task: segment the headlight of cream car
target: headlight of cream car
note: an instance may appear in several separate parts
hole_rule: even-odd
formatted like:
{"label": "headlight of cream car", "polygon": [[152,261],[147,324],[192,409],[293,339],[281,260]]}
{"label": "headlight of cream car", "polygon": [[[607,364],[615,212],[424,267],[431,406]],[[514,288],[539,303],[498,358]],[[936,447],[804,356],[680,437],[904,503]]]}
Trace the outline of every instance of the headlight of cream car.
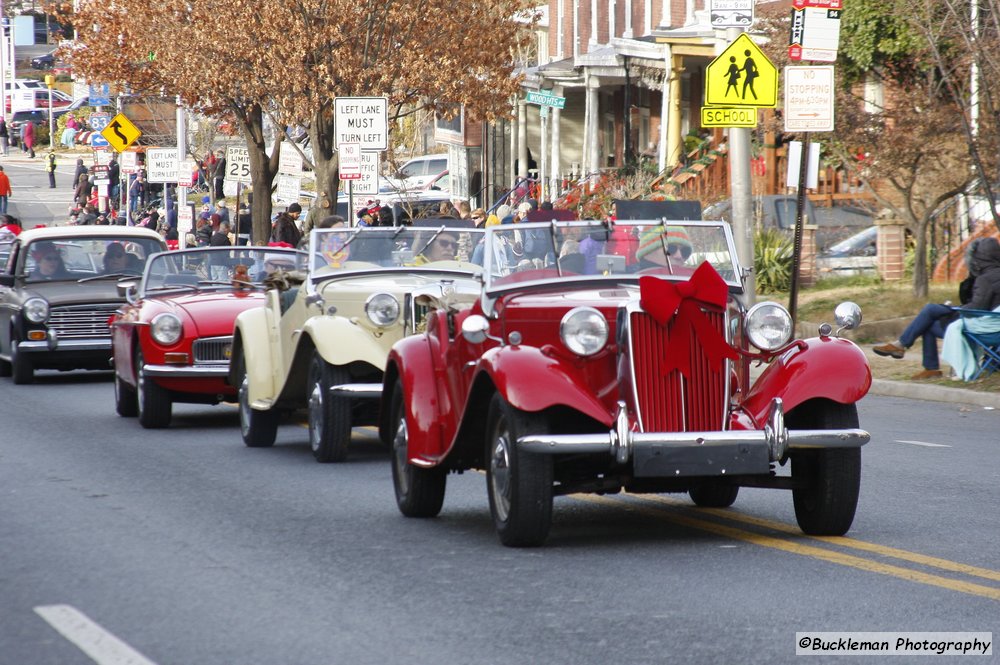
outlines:
{"label": "headlight of cream car", "polygon": [[157,342],[163,345],[171,345],[175,343],[180,339],[182,332],[182,324],[180,320],[176,315],[169,313],[162,313],[153,318],[150,328],[153,339]]}
{"label": "headlight of cream car", "polygon": [[772,351],[782,347],[792,338],[792,322],[791,317],[787,310],[779,304],[772,302],[764,302],[754,305],[746,314],[746,332],[750,341],[754,346],[763,351]]}
{"label": "headlight of cream car", "polygon": [[49,316],[49,304],[45,299],[38,297],[32,297],[25,301],[22,309],[25,319],[30,322],[36,324],[45,322]]}
{"label": "headlight of cream car", "polygon": [[560,338],[569,350],[581,356],[589,356],[597,353],[604,347],[608,340],[609,328],[606,319],[598,310],[588,307],[580,307],[569,311],[562,319],[560,325]]}
{"label": "headlight of cream car", "polygon": [[365,312],[371,322],[377,326],[382,327],[390,326],[398,320],[400,313],[400,305],[397,299],[389,293],[377,293],[370,296],[365,303]]}

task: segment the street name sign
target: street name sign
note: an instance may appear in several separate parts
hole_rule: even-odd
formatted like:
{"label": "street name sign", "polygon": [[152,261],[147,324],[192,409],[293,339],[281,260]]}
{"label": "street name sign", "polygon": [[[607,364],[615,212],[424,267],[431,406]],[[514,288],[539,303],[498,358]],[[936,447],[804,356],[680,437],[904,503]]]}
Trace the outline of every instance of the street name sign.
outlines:
{"label": "street name sign", "polygon": [[540,90],[542,91],[528,91],[526,95],[526,102],[536,104],[541,106],[561,109],[565,108],[566,97],[558,96],[548,91]]}
{"label": "street name sign", "polygon": [[171,148],[150,148],[146,150],[146,180],[151,183],[176,183],[178,171],[178,162],[177,147]]}
{"label": "street name sign", "polygon": [[342,144],[359,144],[361,150],[380,151],[388,149],[388,101],[386,97],[336,97],[335,101],[335,139],[334,144],[339,151]]}
{"label": "street name sign", "polygon": [[249,151],[245,146],[227,146],[226,153],[226,167],[224,179],[226,181],[241,183],[252,183],[251,177]]}
{"label": "street name sign", "polygon": [[839,45],[840,19],[842,11],[842,0],[794,0],[791,18],[789,57],[792,61],[806,61],[836,62]]}
{"label": "street name sign", "polygon": [[720,107],[701,107],[701,125],[705,127],[756,127],[758,123],[757,109],[753,107],[736,107],[732,108]]}
{"label": "street name sign", "polygon": [[799,132],[806,131],[822,132],[834,131],[834,66],[826,66],[789,66],[784,68],[784,128],[786,132]]}
{"label": "street name sign", "polygon": [[104,140],[116,151],[120,153],[124,151],[141,137],[142,133],[124,114],[119,113],[109,121],[105,120],[99,128],[94,125],[94,116],[103,116],[107,118],[107,114],[91,114],[90,124],[95,131],[99,131]]}
{"label": "street name sign", "polygon": [[778,78],[777,69],[747,34],[743,33],[709,64],[706,70],[705,99],[705,106],[733,107],[738,106],[773,107],[777,106],[777,86]]}
{"label": "street name sign", "polygon": [[755,0],[710,0],[709,6],[710,22],[713,28],[746,28],[754,23],[754,10]]}

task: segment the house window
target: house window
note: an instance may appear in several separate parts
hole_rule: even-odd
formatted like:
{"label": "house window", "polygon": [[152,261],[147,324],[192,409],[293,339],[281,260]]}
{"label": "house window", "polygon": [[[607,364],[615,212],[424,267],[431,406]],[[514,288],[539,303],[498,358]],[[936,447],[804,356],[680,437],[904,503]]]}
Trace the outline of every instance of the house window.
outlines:
{"label": "house window", "polygon": [[435,115],[435,128],[436,132],[443,132],[459,136],[463,136],[463,131],[464,111],[460,105],[455,105],[445,109]]}

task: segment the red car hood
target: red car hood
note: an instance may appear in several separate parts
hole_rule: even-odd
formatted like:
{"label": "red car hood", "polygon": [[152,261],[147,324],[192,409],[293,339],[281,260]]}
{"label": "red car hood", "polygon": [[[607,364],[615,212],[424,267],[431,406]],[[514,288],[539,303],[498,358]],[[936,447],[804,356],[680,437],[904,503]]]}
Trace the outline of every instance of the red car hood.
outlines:
{"label": "red car hood", "polygon": [[235,318],[242,312],[251,308],[263,306],[265,302],[264,293],[259,291],[239,292],[224,291],[216,293],[203,293],[179,295],[170,299],[173,306],[185,312],[189,320],[195,323],[197,330],[196,337],[208,337],[232,334]]}

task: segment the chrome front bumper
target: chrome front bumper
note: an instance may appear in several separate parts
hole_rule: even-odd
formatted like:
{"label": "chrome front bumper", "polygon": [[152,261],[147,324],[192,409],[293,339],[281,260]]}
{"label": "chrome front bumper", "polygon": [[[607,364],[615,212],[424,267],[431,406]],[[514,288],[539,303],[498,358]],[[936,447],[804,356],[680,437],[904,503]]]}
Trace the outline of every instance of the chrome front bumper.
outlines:
{"label": "chrome front bumper", "polygon": [[112,346],[111,339],[81,339],[61,340],[51,336],[48,340],[26,341],[18,342],[17,347],[18,353],[38,353],[94,351],[106,351],[111,352]]}
{"label": "chrome front bumper", "polygon": [[228,365],[148,365],[143,365],[143,371],[146,376],[157,378],[226,378],[230,374]]}
{"label": "chrome front bumper", "polygon": [[772,462],[783,460],[789,451],[810,449],[859,448],[870,440],[869,432],[859,429],[827,430],[786,430],[781,399],[774,398],[764,429],[703,432],[640,433],[631,431],[625,402],[619,402],[615,428],[606,434],[538,434],[519,437],[516,444],[526,451],[542,454],[609,454],[619,464],[632,463],[635,477],[670,477],[755,474],[768,473]]}

